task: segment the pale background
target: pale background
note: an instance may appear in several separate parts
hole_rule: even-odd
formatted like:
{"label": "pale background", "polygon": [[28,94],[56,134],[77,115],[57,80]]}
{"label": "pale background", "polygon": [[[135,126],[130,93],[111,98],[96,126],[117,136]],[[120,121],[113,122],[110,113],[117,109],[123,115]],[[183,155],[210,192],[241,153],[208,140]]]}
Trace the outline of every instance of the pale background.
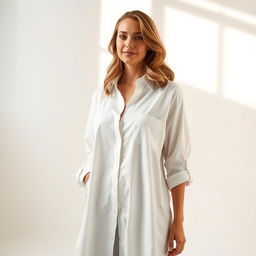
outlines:
{"label": "pale background", "polygon": [[185,201],[185,218],[184,225],[187,241],[183,256],[231,256],[256,255],[256,222],[255,186],[256,174],[256,79],[255,75],[256,59],[256,3],[252,0],[221,0],[217,1],[173,0],[116,1],[48,0],[0,0],[0,107],[1,112],[0,181],[0,256],[74,256],[74,248],[82,217],[84,190],[76,184],[75,173],[82,163],[84,150],[83,136],[92,90],[98,86],[102,86],[106,66],[111,59],[106,49],[116,21],[125,11],[139,9],[149,14],[156,23],[167,50],[167,62],[174,71],[178,81],[183,89],[192,142],[192,150],[189,162],[189,168],[194,182],[186,188]]}

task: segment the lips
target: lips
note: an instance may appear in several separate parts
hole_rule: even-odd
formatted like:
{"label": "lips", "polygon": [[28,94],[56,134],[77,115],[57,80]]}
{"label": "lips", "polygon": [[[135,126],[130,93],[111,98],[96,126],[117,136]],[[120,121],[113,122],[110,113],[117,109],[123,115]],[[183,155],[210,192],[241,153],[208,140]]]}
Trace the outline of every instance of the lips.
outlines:
{"label": "lips", "polygon": [[127,56],[131,56],[136,54],[136,53],[129,51],[124,51],[123,54],[125,54]]}

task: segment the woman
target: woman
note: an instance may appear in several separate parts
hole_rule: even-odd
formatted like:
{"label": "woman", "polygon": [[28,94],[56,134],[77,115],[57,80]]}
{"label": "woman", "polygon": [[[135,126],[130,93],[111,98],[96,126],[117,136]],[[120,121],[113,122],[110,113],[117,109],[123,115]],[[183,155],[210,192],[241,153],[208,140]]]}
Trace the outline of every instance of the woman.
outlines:
{"label": "woman", "polygon": [[[108,68],[104,83],[104,87],[95,89],[92,99],[85,134],[86,159],[76,174],[76,179],[81,186],[85,186],[86,198],[83,219],[76,247],[77,256],[123,255],[134,256],[150,256],[177,255],[182,252],[186,241],[183,226],[183,214],[184,188],[193,181],[187,168],[187,159],[190,153],[191,146],[181,87],[174,81],[174,73],[164,62],[166,53],[154,23],[148,15],[140,11],[136,10],[124,13],[117,22],[108,49],[114,58]],[[172,214],[170,203],[170,190],[172,195],[174,214]]]}

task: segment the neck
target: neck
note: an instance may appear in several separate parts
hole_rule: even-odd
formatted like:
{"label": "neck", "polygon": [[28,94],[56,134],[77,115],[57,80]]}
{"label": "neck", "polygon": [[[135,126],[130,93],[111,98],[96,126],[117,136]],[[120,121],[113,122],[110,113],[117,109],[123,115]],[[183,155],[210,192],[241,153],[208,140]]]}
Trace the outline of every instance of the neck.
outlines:
{"label": "neck", "polygon": [[125,69],[123,74],[121,78],[120,77],[120,82],[123,83],[131,84],[135,82],[136,79],[144,75],[144,67],[140,66],[133,66],[125,65]]}

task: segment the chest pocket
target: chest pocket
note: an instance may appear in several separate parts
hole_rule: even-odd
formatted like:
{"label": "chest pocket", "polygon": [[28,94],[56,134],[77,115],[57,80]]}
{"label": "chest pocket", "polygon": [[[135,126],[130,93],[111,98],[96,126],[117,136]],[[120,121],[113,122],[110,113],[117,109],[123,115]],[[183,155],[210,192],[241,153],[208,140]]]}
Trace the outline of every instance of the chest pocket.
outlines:
{"label": "chest pocket", "polygon": [[149,114],[139,113],[133,113],[128,115],[127,115],[124,121],[123,127],[126,135],[126,138],[133,141],[134,145],[144,147],[147,149],[156,150],[160,152],[162,148],[163,144],[164,136],[165,123],[161,120]]}

